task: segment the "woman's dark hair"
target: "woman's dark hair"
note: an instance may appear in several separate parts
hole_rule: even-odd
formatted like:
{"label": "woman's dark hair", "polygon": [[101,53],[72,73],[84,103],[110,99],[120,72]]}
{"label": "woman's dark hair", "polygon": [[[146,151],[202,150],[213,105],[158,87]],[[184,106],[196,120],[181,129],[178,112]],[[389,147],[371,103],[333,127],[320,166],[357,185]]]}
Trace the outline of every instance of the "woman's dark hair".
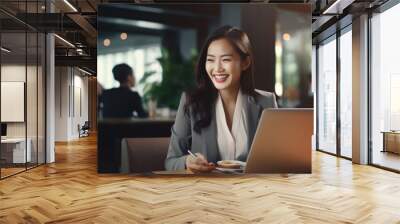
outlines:
{"label": "woman's dark hair", "polygon": [[128,65],[124,63],[123,64],[119,64],[114,66],[112,70],[113,74],[115,80],[119,81],[121,83],[127,82],[128,76],[133,75],[133,69]]}
{"label": "woman's dark hair", "polygon": [[233,47],[240,56],[242,60],[250,59],[250,66],[242,72],[242,73],[240,82],[242,93],[253,96],[257,94],[254,90],[253,71],[254,62],[253,58],[252,49],[249,39],[246,33],[239,29],[231,26],[223,26],[214,31],[207,39],[201,51],[197,62],[195,75],[196,87],[187,93],[187,102],[185,106],[185,112],[190,113],[189,108],[191,108],[192,112],[196,117],[195,119],[194,130],[198,133],[200,133],[202,128],[208,127],[211,122],[212,112],[218,95],[218,91],[214,86],[207,73],[205,66],[209,46],[213,41],[221,39],[226,39]]}

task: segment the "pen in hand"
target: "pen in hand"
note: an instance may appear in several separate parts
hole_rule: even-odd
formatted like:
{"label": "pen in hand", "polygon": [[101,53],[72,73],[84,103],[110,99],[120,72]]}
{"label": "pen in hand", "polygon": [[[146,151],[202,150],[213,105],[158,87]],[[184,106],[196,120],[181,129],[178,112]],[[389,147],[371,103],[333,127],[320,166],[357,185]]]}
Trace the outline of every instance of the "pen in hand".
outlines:
{"label": "pen in hand", "polygon": [[193,153],[189,150],[188,151],[189,155],[194,159],[197,159],[195,160],[199,159],[204,161],[204,165],[208,166],[209,167],[214,167],[214,164],[212,163],[207,162],[207,160],[205,160],[205,159],[200,153],[200,156],[197,155]]}
{"label": "pen in hand", "polygon": [[188,153],[194,158],[196,158],[198,157],[194,154],[189,150],[188,149]]}

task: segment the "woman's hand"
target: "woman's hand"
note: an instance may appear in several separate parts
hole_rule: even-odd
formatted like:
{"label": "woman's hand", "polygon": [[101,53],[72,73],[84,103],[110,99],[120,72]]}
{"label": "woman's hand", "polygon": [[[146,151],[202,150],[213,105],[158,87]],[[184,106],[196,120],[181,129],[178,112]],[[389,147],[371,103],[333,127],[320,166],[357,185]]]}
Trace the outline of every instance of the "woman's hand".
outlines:
{"label": "woman's hand", "polygon": [[209,163],[201,153],[195,153],[196,157],[191,156],[187,156],[186,161],[186,168],[195,173],[199,173],[210,172],[215,169],[215,164],[213,163]]}

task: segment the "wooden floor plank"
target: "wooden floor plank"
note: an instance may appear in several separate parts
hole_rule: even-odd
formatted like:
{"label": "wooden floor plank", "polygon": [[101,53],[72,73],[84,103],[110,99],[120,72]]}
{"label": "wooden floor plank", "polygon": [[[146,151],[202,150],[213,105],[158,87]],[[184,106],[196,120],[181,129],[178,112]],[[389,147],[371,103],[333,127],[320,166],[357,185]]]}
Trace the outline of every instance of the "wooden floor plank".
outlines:
{"label": "wooden floor plank", "polygon": [[56,144],[56,163],[42,166],[0,181],[0,223],[400,223],[400,175],[369,166],[356,165],[347,160],[340,159],[320,152],[313,152],[313,173],[305,175],[266,175],[215,177],[134,176],[111,174],[96,174],[96,139],[94,136],[67,143]]}

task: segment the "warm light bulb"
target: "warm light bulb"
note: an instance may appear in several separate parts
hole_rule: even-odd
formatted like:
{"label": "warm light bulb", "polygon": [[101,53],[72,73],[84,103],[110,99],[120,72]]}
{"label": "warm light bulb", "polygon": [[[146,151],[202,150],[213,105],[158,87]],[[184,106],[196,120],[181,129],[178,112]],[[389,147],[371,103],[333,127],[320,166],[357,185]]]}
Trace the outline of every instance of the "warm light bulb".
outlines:
{"label": "warm light bulb", "polygon": [[128,37],[127,33],[124,32],[120,34],[121,41],[122,40],[126,40]]}
{"label": "warm light bulb", "polygon": [[110,46],[111,42],[111,40],[107,38],[105,40],[104,38],[103,45],[106,47]]}
{"label": "warm light bulb", "polygon": [[286,33],[284,33],[282,37],[284,39],[282,40],[289,41],[291,38],[290,34]]}

